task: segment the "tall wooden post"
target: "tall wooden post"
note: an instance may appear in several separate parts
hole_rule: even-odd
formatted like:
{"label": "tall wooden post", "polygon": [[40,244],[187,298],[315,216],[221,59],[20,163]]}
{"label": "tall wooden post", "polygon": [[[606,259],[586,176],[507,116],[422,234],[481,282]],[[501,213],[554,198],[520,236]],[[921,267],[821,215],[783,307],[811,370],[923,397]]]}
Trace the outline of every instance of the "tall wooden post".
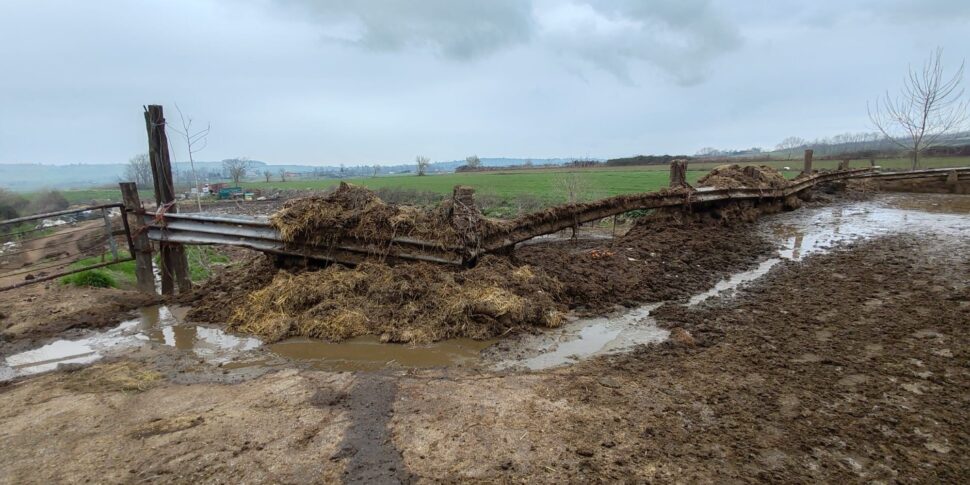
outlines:
{"label": "tall wooden post", "polygon": [[806,149],[804,153],[804,165],[802,173],[804,175],[812,175],[812,167],[813,149]]}
{"label": "tall wooden post", "polygon": [[[149,144],[149,154],[153,173],[156,202],[160,211],[171,213],[177,213],[177,206],[174,202],[175,196],[167,137],[165,131],[165,121],[162,105],[149,105],[144,112]],[[174,294],[176,281],[180,292],[188,292],[191,288],[187,260],[183,245],[174,243],[160,242],[160,269],[163,294],[168,295]]]}
{"label": "tall wooden post", "polygon": [[135,182],[120,183],[125,209],[124,217],[128,217],[134,252],[133,256],[136,262],[136,287],[139,291],[156,295],[152,257],[152,247],[149,240],[144,219],[145,211],[142,207]]}
{"label": "tall wooden post", "polygon": [[677,160],[672,160],[670,164],[670,179],[669,186],[673,188],[678,187],[687,187],[686,175],[687,165],[687,160],[679,159]]}

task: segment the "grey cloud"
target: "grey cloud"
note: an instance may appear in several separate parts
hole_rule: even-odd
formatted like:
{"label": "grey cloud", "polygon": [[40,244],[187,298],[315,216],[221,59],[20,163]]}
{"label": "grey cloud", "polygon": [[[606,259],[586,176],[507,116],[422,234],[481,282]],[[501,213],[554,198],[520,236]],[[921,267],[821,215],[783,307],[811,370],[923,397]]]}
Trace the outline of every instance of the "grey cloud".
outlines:
{"label": "grey cloud", "polygon": [[[573,54],[630,82],[634,82],[629,73],[632,62],[643,62],[658,68],[670,75],[679,85],[694,85],[704,79],[711,61],[738,48],[741,44],[741,37],[737,29],[706,0],[652,1],[619,0],[615,1],[592,1],[587,3],[549,2],[547,12],[553,12],[547,19],[547,40],[565,55]],[[554,17],[556,9],[571,9],[572,25],[565,25]]]}
{"label": "grey cloud", "polygon": [[275,0],[301,16],[307,14],[321,26],[327,38],[379,51],[398,51],[414,48],[432,48],[448,58],[459,60],[477,59],[513,46],[529,43],[537,47],[551,49],[561,54],[567,63],[578,59],[609,72],[631,83],[631,63],[642,62],[660,69],[680,84],[689,85],[703,80],[708,64],[720,56],[737,48],[741,38],[736,28],[716,11],[709,0],[600,0],[582,1],[560,0],[496,0],[469,2],[449,0],[369,0],[359,1],[337,0]]}
{"label": "grey cloud", "polygon": [[468,2],[449,0],[426,0],[416,1],[394,0],[276,0],[297,13],[309,14],[327,30],[338,31],[335,37],[349,43],[380,51],[397,51],[409,48],[430,48],[449,58],[463,60],[485,56],[505,47],[526,41],[532,32],[530,3],[526,1],[514,0],[495,0]]}

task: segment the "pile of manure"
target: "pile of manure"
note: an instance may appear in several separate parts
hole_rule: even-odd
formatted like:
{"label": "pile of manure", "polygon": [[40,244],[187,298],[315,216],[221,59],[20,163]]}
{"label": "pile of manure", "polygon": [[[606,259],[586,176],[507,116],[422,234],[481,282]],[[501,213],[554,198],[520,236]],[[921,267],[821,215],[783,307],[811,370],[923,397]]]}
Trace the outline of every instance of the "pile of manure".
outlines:
{"label": "pile of manure", "polygon": [[376,263],[364,263],[354,268],[332,265],[324,269],[294,273],[280,270],[268,285],[252,292],[240,302],[229,320],[229,329],[257,335],[271,343],[294,335],[336,341],[368,334],[380,336],[382,341],[425,343],[457,337],[484,339],[537,327],[555,327],[561,324],[563,307],[557,302],[563,289],[558,281],[529,266],[516,267],[504,259],[487,256],[475,268],[464,270],[448,268],[427,263],[415,263],[392,266]]}
{"label": "pile of manure", "polygon": [[757,167],[753,166],[746,166],[742,167],[736,164],[729,164],[715,167],[697,182],[699,187],[712,187],[723,189],[742,188],[742,187],[767,189],[772,188],[786,188],[790,182],[780,173],[772,167],[764,166]]}
{"label": "pile of manure", "polygon": [[[431,208],[384,203],[372,190],[342,182],[336,191],[326,195],[305,197],[288,201],[281,209],[271,216],[271,223],[280,233],[283,240],[290,242],[297,241],[320,245],[334,245],[344,238],[367,241],[389,241],[397,237],[407,237],[440,244],[444,246],[462,246],[469,238],[468,234],[459,233],[452,224],[452,200],[447,200]],[[472,226],[486,226],[490,223],[472,207],[472,213],[477,223]],[[464,224],[463,232],[467,233],[477,228]]]}

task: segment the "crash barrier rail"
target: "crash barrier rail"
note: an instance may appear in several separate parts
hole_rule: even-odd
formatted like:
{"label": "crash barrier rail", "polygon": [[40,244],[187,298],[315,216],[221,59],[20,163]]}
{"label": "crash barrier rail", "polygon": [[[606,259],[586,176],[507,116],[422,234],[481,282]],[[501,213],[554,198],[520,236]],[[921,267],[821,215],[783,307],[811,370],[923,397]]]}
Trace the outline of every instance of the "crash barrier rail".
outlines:
{"label": "crash barrier rail", "polygon": [[483,254],[506,250],[525,240],[563,230],[584,223],[631,211],[667,207],[688,206],[728,201],[784,199],[820,183],[853,177],[870,172],[868,168],[814,174],[796,179],[787,187],[774,189],[766,188],[678,188],[657,192],[616,196],[587,203],[564,205],[502,223],[500,227],[488,234],[467,234],[465,246],[448,246],[437,242],[401,237],[385,240],[366,240],[345,238],[332,245],[320,245],[302,241],[284,241],[267,216],[220,215],[200,213],[159,214],[143,213],[149,239],[153,241],[186,244],[239,246],[273,254],[337,262],[354,265],[375,257],[389,262],[422,261],[459,265],[470,265]]}
{"label": "crash barrier rail", "polygon": [[[47,281],[76,273],[132,260],[133,248],[131,235],[127,219],[119,216],[121,226],[116,228],[110,211],[117,208],[123,216],[124,204],[114,203],[46,213],[0,221],[0,292],[35,283]],[[86,258],[100,255],[102,262],[78,268],[71,268],[74,264]],[[122,244],[127,243],[128,255],[121,254],[119,248],[118,236],[125,236]]]}
{"label": "crash barrier rail", "polygon": [[949,168],[929,169],[901,172],[876,172],[864,173],[853,176],[852,178],[866,178],[885,181],[891,181],[913,179],[938,179],[945,180],[955,173],[958,180],[963,181],[970,180],[970,167],[961,167],[959,168]]}

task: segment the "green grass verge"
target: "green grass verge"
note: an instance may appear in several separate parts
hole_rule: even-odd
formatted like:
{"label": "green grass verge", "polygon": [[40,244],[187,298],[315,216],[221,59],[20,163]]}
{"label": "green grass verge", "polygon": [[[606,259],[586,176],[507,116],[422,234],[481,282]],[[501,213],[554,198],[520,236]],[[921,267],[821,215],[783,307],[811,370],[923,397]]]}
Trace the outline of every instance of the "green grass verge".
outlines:
{"label": "green grass verge", "polygon": [[65,276],[60,280],[64,285],[71,285],[79,287],[114,288],[119,288],[117,280],[110,274],[111,272],[99,269],[94,269]]}
{"label": "green grass verge", "polygon": [[[136,267],[136,262],[132,260],[117,263],[102,267],[68,275],[61,278],[61,283],[77,286],[85,286],[127,288],[134,286],[136,279],[135,273]],[[185,246],[186,254],[189,264],[190,279],[194,282],[201,282],[210,277],[215,266],[224,265],[230,263],[230,258],[214,248],[205,246]],[[102,263],[102,256],[93,256],[76,261],[68,267],[73,270],[85,268]],[[130,255],[125,251],[119,251],[119,258],[126,258]],[[155,264],[158,265],[158,255],[155,254]],[[105,261],[110,261],[111,255],[106,255]]]}
{"label": "green grass verge", "polygon": [[[135,281],[135,261],[124,261],[100,268],[75,273],[61,278],[61,283],[77,286],[112,287],[117,288],[131,286]],[[70,265],[68,269],[75,270],[93,266],[112,259],[111,254],[105,254],[103,261],[101,256],[93,256],[76,261]],[[127,258],[130,254],[126,251],[119,251],[119,258]]]}

